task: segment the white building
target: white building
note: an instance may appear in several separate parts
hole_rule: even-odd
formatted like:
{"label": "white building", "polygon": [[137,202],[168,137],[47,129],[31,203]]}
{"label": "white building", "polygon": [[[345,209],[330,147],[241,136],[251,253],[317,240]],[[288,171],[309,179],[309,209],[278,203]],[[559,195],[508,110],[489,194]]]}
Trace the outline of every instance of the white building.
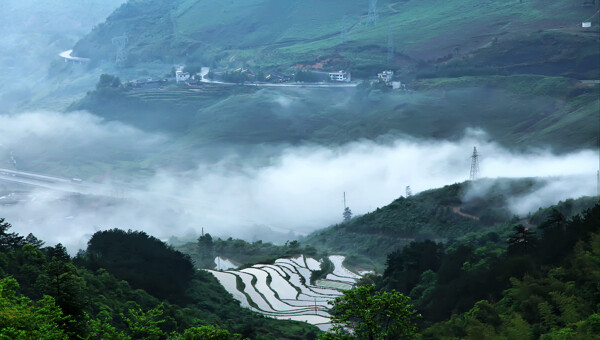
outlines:
{"label": "white building", "polygon": [[188,80],[190,78],[190,74],[188,72],[184,72],[180,70],[176,71],[176,82],[180,82]]}
{"label": "white building", "polygon": [[582,22],[582,28],[590,28],[592,24],[591,22]]}
{"label": "white building", "polygon": [[329,73],[329,76],[330,80],[334,81],[343,82],[350,82],[351,80],[351,75],[348,73],[344,71],[341,70],[337,72],[333,72]]}
{"label": "white building", "polygon": [[378,73],[378,79],[379,79],[386,83],[386,84],[391,82],[393,78],[394,74],[394,72],[390,70],[387,70],[380,73]]}

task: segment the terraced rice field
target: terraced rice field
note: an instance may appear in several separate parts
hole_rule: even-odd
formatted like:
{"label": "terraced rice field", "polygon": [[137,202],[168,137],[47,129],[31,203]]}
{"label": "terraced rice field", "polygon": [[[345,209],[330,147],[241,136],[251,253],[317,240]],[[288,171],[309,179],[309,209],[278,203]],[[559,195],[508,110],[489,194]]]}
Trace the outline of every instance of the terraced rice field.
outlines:
{"label": "terraced rice field", "polygon": [[334,255],[329,257],[335,268],[332,274],[328,275],[325,280],[318,280],[315,285],[310,285],[310,278],[312,271],[320,270],[320,262],[302,255],[295,258],[277,259],[273,265],[258,264],[246,269],[225,271],[209,270],[235,299],[239,301],[242,307],[249,308],[265,315],[279,319],[287,319],[306,322],[315,325],[323,330],[327,330],[331,327],[328,302],[338,296],[342,295],[342,290],[349,289],[361,276],[350,271],[343,266],[344,256]]}

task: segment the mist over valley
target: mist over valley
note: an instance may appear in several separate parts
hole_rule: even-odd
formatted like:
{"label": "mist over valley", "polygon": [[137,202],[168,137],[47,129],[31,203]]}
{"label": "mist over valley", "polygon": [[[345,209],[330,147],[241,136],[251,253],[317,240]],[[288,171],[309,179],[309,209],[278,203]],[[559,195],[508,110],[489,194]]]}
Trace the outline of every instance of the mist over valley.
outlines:
{"label": "mist over valley", "polygon": [[554,339],[567,333],[583,340],[597,335],[599,318],[600,210],[600,12],[599,1],[360,0],[264,0],[242,1],[185,0],[93,0],[71,1],[4,0],[0,4],[0,310],[0,338],[297,339],[365,339],[374,333],[389,338],[464,339],[511,338]]}

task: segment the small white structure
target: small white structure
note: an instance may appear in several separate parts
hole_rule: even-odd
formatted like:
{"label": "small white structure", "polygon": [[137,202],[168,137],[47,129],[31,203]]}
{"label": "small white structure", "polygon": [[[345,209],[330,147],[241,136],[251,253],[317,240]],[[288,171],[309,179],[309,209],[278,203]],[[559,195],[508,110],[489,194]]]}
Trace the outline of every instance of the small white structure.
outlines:
{"label": "small white structure", "polygon": [[334,81],[343,82],[350,82],[351,80],[351,75],[348,73],[344,71],[341,70],[337,72],[333,72],[329,73],[329,76],[330,80]]}
{"label": "small white structure", "polygon": [[582,28],[590,28],[592,24],[591,22],[582,22]]}
{"label": "small white structure", "polygon": [[188,80],[190,78],[190,74],[188,72],[184,72],[180,70],[176,71],[176,81],[177,83]]}
{"label": "small white structure", "polygon": [[402,83],[399,81],[393,81],[392,83],[391,81],[392,89],[400,89],[402,87]]}
{"label": "small white structure", "polygon": [[391,82],[393,78],[394,74],[394,72],[390,70],[386,70],[378,74],[378,78],[387,84]]}

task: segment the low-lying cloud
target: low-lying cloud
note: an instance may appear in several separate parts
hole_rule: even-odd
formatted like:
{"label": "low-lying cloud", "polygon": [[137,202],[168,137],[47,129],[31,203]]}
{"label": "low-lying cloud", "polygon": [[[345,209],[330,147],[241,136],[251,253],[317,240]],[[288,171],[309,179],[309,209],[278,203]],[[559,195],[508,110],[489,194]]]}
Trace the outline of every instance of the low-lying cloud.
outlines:
{"label": "low-lying cloud", "polygon": [[[473,145],[481,154],[480,172],[482,177],[551,177],[548,183],[532,194],[510,200],[516,214],[522,214],[567,198],[595,194],[598,153],[589,149],[560,156],[547,149],[535,149],[516,153],[490,141],[483,131],[470,130],[458,141],[405,138],[382,141],[361,140],[336,147],[312,145],[294,147],[282,146],[279,152],[266,155],[259,166],[256,161],[246,162],[241,155],[206,164],[201,162],[194,168],[176,172],[158,168],[154,175],[127,185],[116,185],[108,180],[98,185],[110,197],[98,198],[37,189],[14,205],[0,206],[0,216],[6,217],[20,234],[33,233],[51,244],[62,242],[72,251],[85,247],[85,242],[95,231],[110,228],[137,229],[162,238],[172,236],[197,236],[202,228],[213,235],[238,237],[247,239],[279,240],[310,232],[340,221],[343,208],[342,193],[346,193],[347,203],[355,214],[363,214],[385,205],[404,194],[407,185],[415,193],[468,179]],[[0,142],[4,147],[29,149],[28,157],[74,152],[79,157],[95,157],[77,150],[97,150],[92,147],[97,145],[105,153],[100,162],[125,153],[137,152],[143,159],[159,155],[166,137],[149,134],[119,123],[108,123],[86,113],[61,114],[44,112],[13,116],[0,116]],[[0,189],[8,189],[8,184],[0,182]]]}
{"label": "low-lying cloud", "polygon": [[[156,134],[149,134],[118,122],[108,122],[94,115],[85,112],[61,113],[49,111],[39,111],[13,115],[0,115],[0,163],[0,167],[15,166],[19,170],[44,171],[43,165],[54,164],[58,167],[69,168],[103,162],[112,163],[140,160],[147,156],[149,151],[160,147],[167,141],[166,137]],[[10,153],[10,159],[6,156]]]}

